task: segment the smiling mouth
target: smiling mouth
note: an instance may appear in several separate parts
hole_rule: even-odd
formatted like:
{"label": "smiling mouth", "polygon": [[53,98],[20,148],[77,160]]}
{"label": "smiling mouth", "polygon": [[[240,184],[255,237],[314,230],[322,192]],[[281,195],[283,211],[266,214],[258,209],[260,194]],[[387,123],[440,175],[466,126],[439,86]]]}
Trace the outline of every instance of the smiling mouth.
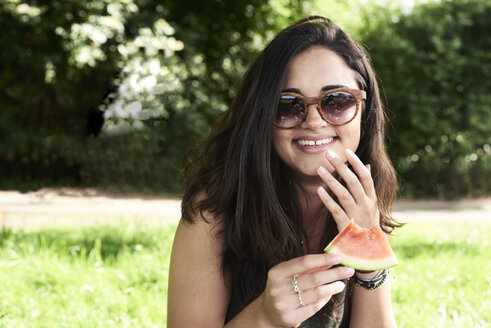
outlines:
{"label": "smiling mouth", "polygon": [[293,141],[301,146],[319,146],[327,144],[331,142],[336,138],[332,137],[329,137],[331,138],[325,138],[317,140],[299,139]]}

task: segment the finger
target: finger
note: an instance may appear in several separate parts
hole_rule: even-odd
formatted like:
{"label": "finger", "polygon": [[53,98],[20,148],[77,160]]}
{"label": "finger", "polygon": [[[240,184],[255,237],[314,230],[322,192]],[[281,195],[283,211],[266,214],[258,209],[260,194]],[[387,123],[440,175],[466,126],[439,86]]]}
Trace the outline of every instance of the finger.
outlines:
{"label": "finger", "polygon": [[313,301],[306,301],[307,297],[312,297],[309,295],[302,295],[302,299],[306,306],[300,306],[297,310],[299,316],[309,317],[313,315],[319,311],[330,299],[334,295],[339,293],[343,291],[345,287],[345,283],[338,281],[331,284],[319,287],[319,291],[315,292],[319,297],[313,297]]}
{"label": "finger", "polygon": [[354,269],[349,267],[339,266],[341,267],[332,268],[327,270],[306,274],[299,275],[296,279],[299,289],[306,293],[312,289],[315,289],[316,287],[332,283],[336,281],[346,279],[350,277],[354,274]]}
{"label": "finger", "polygon": [[319,301],[324,300],[328,301],[332,296],[342,291],[345,287],[345,283],[341,281],[337,281],[329,284],[325,284],[301,293],[303,302],[306,304],[304,305],[315,303]]}
{"label": "finger", "polygon": [[321,178],[327,185],[330,190],[336,195],[344,210],[348,211],[348,210],[353,208],[356,204],[356,202],[349,190],[344,187],[332,174],[327,171],[324,167],[320,166],[317,171],[318,174]]}
{"label": "finger", "polygon": [[349,217],[341,206],[336,202],[332,198],[323,187],[319,187],[317,191],[320,198],[323,203],[332,215],[340,231],[349,221]]}
{"label": "finger", "polygon": [[337,155],[333,151],[329,151],[325,154],[327,158],[336,170],[341,178],[344,180],[350,192],[356,203],[360,203],[365,199],[367,195],[359,179]]}
{"label": "finger", "polygon": [[370,170],[370,164],[364,165],[363,163],[354,152],[347,148],[345,152],[348,160],[358,176],[358,178],[367,196],[372,198],[376,195],[375,192],[373,181]]}
{"label": "finger", "polygon": [[311,254],[292,259],[281,264],[273,269],[282,270],[282,275],[290,279],[294,276],[311,269],[324,266],[329,267],[339,264],[342,260],[341,256],[334,254]]}

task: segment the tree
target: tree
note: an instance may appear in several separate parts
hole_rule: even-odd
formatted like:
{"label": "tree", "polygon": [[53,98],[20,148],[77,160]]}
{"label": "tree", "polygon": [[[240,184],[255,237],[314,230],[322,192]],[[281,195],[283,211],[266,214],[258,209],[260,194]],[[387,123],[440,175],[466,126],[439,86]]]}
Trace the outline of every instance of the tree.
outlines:
{"label": "tree", "polygon": [[488,77],[491,73],[491,39],[487,36],[491,26],[489,18],[491,7],[488,2],[475,0],[436,1],[416,6],[412,12],[382,20],[374,19],[380,24],[371,29],[366,29],[362,37],[363,41],[369,48],[376,69],[381,79],[390,111],[391,124],[389,128],[390,144],[390,155],[402,180],[402,193],[408,196],[423,197],[451,197],[487,194],[491,179],[491,123],[491,95],[491,83]]}

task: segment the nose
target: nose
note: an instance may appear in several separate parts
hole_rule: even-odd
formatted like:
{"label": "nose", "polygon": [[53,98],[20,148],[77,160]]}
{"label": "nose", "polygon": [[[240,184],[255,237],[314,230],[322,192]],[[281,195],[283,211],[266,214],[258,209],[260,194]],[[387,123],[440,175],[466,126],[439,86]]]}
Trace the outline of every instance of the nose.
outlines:
{"label": "nose", "polygon": [[308,111],[307,116],[304,121],[303,123],[302,121],[301,127],[307,129],[316,130],[321,128],[327,126],[328,123],[323,119],[318,111],[317,106],[319,105],[315,104],[309,104],[308,107]]}

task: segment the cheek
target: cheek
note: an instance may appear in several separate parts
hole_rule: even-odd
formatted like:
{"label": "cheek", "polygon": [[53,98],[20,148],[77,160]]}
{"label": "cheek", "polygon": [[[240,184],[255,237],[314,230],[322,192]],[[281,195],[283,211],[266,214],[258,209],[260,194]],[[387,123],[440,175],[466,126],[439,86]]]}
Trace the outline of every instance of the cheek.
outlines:
{"label": "cheek", "polygon": [[285,153],[287,144],[288,137],[284,131],[281,131],[277,129],[274,129],[272,137],[272,141],[273,147],[278,155],[281,157]]}
{"label": "cheek", "polygon": [[356,119],[347,125],[340,127],[339,134],[342,143],[345,148],[348,148],[355,152],[360,142],[361,132],[361,123],[360,119]]}

